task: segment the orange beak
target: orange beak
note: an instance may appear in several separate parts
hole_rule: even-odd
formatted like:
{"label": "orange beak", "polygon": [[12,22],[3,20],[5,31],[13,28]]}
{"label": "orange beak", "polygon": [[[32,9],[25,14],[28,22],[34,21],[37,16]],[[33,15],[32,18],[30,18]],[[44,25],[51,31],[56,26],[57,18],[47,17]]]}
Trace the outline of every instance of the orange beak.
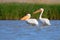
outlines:
{"label": "orange beak", "polygon": [[26,15],[26,16],[23,17],[19,20],[25,20],[30,19],[30,17]]}
{"label": "orange beak", "polygon": [[39,12],[41,12],[40,8],[39,10],[38,10],[32,13],[35,14]]}

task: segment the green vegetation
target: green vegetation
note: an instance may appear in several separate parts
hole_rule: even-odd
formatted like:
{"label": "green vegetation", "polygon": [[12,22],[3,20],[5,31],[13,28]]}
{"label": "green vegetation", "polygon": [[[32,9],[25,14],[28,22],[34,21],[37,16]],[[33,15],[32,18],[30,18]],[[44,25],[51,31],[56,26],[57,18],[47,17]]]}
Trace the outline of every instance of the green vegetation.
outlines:
{"label": "green vegetation", "polygon": [[60,17],[60,5],[53,5],[41,4],[33,4],[21,3],[0,3],[0,19],[2,20],[6,20],[4,19],[9,20],[18,20],[28,13],[29,13],[33,16],[30,18],[37,18],[38,20],[39,14],[39,13],[35,15],[36,14],[32,14],[34,11],[40,8],[44,8],[45,10],[42,17],[48,18],[52,20],[52,19],[56,20],[54,19],[58,19],[59,21]]}

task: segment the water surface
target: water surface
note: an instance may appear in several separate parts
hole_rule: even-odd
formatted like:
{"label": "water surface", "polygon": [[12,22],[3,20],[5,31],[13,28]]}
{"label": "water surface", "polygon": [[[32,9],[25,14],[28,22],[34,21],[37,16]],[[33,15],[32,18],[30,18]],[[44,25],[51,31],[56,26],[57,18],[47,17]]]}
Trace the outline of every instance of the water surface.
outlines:
{"label": "water surface", "polygon": [[0,40],[60,40],[60,20],[50,20],[50,21],[52,25],[48,26],[42,26],[40,22],[39,21],[39,26],[33,26],[29,24],[28,25],[26,21],[14,20],[0,20]]}

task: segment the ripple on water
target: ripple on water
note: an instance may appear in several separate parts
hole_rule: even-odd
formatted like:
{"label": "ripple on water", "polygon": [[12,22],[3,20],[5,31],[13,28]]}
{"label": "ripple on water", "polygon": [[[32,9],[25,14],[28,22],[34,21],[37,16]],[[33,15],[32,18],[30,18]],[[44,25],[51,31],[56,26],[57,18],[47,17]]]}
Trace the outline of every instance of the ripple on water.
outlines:
{"label": "ripple on water", "polygon": [[41,23],[39,21],[39,26],[33,26],[29,24],[26,23],[26,21],[14,20],[0,20],[0,40],[60,40],[60,20],[52,20],[50,21],[52,25],[50,26],[41,26]]}

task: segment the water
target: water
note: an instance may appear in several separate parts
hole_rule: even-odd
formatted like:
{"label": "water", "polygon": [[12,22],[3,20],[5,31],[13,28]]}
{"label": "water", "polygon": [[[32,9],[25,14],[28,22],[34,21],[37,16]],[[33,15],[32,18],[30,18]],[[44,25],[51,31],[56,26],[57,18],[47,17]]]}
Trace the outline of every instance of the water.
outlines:
{"label": "water", "polygon": [[[39,27],[37,26],[33,26],[29,24],[26,23],[26,21],[14,20],[0,20],[0,40],[60,40],[60,20],[52,20],[50,21],[52,25],[50,26],[43,26],[39,25]],[[39,24],[41,24],[40,22]]]}

